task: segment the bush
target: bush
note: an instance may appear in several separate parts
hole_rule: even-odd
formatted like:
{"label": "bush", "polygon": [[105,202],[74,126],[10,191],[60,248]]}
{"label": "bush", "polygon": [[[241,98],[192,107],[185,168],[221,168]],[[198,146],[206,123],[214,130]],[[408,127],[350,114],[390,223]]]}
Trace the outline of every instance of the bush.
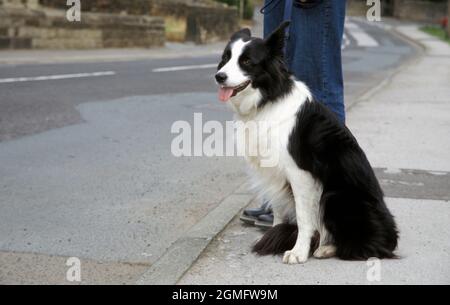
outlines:
{"label": "bush", "polygon": [[[254,4],[252,0],[244,0],[244,7],[243,18],[247,20],[251,20],[253,19],[254,11]],[[224,3],[230,6],[236,7],[241,15],[240,8],[240,0],[215,0],[218,2]]]}
{"label": "bush", "polygon": [[252,20],[254,15],[254,8],[255,10],[254,4],[252,0],[245,0],[244,9],[244,11],[243,18],[247,20]]}

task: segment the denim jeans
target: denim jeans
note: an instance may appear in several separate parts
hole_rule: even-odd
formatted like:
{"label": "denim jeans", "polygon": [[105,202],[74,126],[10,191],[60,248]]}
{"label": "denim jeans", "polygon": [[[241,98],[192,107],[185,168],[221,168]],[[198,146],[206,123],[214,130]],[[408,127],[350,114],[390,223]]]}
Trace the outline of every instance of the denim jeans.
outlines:
{"label": "denim jeans", "polygon": [[[296,0],[290,16],[291,23],[286,48],[286,62],[294,76],[305,83],[311,90],[315,98],[324,104],[337,115],[340,120],[345,123],[344,92],[341,56],[341,49],[344,27],[346,0],[308,0],[303,3]],[[285,0],[265,0],[267,6],[264,10],[264,35],[266,36],[276,29],[284,19]]]}

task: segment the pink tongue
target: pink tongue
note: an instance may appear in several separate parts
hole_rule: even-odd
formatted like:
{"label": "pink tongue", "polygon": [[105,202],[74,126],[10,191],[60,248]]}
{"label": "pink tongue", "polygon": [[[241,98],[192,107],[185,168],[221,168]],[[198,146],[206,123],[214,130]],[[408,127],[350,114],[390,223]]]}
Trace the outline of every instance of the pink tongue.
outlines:
{"label": "pink tongue", "polygon": [[220,101],[225,102],[226,102],[230,99],[232,95],[234,90],[231,88],[219,88],[219,93],[218,91]]}

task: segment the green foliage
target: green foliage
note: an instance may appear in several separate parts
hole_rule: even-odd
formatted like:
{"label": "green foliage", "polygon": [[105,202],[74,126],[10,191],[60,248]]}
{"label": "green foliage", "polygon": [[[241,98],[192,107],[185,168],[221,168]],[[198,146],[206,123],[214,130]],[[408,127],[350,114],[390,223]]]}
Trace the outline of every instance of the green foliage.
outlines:
{"label": "green foliage", "polygon": [[437,26],[425,26],[421,28],[421,30],[427,33],[436,37],[449,43],[450,43],[450,38],[446,31],[441,27]]}
{"label": "green foliage", "polygon": [[239,0],[216,0],[216,2],[219,2],[224,3],[230,6],[235,6],[237,7],[239,3]]}
{"label": "green foliage", "polygon": [[[254,5],[253,0],[244,0],[244,7],[243,18],[247,20],[251,20],[253,19],[254,11]],[[215,1],[227,4],[227,5],[235,7],[239,10],[240,10],[240,0],[215,0]]]}
{"label": "green foliage", "polygon": [[243,18],[247,20],[252,20],[254,15],[254,8],[255,10],[254,4],[252,0],[246,0],[244,6],[244,11]]}

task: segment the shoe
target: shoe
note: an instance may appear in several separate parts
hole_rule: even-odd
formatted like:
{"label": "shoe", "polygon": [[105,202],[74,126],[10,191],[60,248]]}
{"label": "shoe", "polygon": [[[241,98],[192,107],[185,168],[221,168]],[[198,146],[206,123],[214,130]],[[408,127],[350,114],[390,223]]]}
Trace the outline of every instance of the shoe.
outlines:
{"label": "shoe", "polygon": [[244,210],[241,216],[240,217],[241,221],[242,221],[248,224],[252,224],[253,225],[257,221],[259,216],[268,213],[268,207],[269,203],[268,202],[264,202],[264,203],[261,207],[257,208],[251,208]]}
{"label": "shoe", "polygon": [[273,223],[274,219],[273,213],[266,213],[268,214],[263,214],[259,216],[258,217],[254,224],[256,226],[261,228],[268,229],[273,227]]}

